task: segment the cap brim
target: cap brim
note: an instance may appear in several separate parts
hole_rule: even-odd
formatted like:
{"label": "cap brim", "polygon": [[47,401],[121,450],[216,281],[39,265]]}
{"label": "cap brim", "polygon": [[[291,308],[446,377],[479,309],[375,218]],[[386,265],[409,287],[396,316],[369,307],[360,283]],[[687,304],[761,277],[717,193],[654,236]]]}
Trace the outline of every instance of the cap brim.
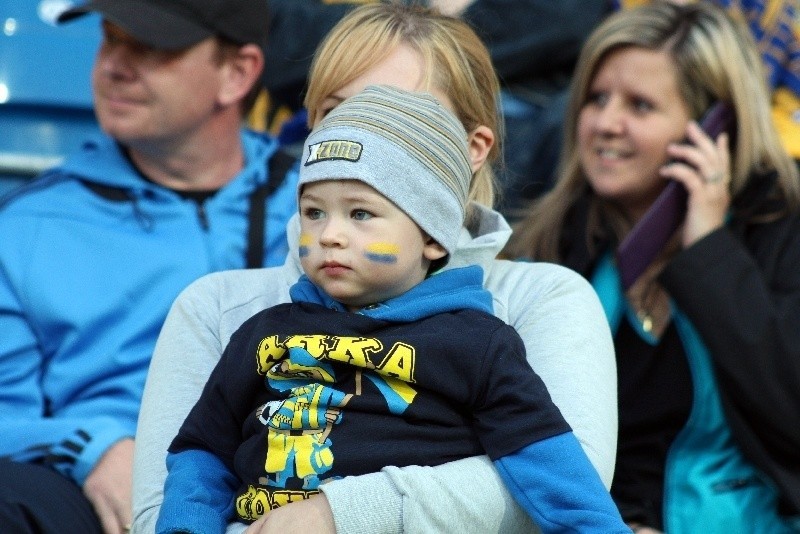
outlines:
{"label": "cap brim", "polygon": [[128,33],[144,44],[160,50],[178,50],[187,48],[215,34],[211,30],[143,0],[94,0],[66,10],[56,20],[61,23],[75,19],[91,12],[98,12],[105,18],[124,29]]}

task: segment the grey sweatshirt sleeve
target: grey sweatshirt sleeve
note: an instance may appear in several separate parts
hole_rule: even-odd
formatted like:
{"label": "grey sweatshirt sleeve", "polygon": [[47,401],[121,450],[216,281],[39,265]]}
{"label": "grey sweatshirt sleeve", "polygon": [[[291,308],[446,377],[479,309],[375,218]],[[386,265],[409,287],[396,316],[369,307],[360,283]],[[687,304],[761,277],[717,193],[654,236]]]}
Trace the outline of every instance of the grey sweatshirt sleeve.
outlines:
{"label": "grey sweatshirt sleeve", "polygon": [[182,293],[172,306],[158,339],[146,381],[135,442],[133,485],[133,533],[153,533],[163,497],[163,486],[167,475],[166,464],[167,449],[187,415],[199,397],[203,387],[222,351],[222,344],[216,326],[218,309],[216,287],[202,278]]}
{"label": "grey sweatshirt sleeve", "polygon": [[[162,328],[154,352],[145,386],[137,429],[133,479],[133,533],[151,533],[155,531],[155,525],[163,498],[163,487],[167,474],[166,463],[167,449],[187,415],[198,399],[208,378],[232,335],[244,321],[260,310],[289,300],[288,287],[299,277],[299,271],[288,263],[282,267],[220,272],[202,277],[184,290],[174,302]],[[230,525],[228,533],[241,532],[241,525]]]}
{"label": "grey sweatshirt sleeve", "polygon": [[380,473],[356,477],[348,477],[320,487],[328,499],[334,515],[337,533],[427,534],[432,532],[447,533],[479,532],[484,533],[536,533],[540,531],[507,490],[487,456],[479,456],[456,461],[434,467],[417,466],[384,468]]}
{"label": "grey sweatshirt sleeve", "polygon": [[509,316],[504,319],[518,331],[525,344],[528,362],[545,383],[554,402],[558,406],[606,487],[610,488],[615,466],[618,427],[617,376],[613,339],[601,303],[590,283],[573,271],[561,266],[545,263],[522,263],[499,261],[496,273],[501,275],[490,288],[496,299],[496,313],[500,314],[498,301],[507,303]]}

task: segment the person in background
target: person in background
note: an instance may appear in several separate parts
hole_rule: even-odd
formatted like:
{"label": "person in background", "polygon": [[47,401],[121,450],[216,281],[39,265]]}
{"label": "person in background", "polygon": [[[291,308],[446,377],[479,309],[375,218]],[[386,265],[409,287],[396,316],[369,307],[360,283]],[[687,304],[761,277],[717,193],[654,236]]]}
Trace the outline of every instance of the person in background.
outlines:
{"label": "person in background", "polygon": [[[529,201],[548,189],[554,180],[569,82],[583,40],[612,10],[608,0],[518,0],[511,2],[504,0],[403,0],[405,4],[423,3],[447,15],[459,17],[469,23],[486,45],[501,82],[502,123],[506,133],[502,156],[494,164],[499,179],[498,209],[508,220],[516,220]],[[272,0],[269,44],[266,53],[267,63],[275,68],[265,70],[263,81],[270,98],[266,121],[285,142],[288,150],[299,147],[308,132],[303,127],[306,114],[303,104],[308,72],[314,50],[333,24],[358,5],[376,0],[327,1],[323,0]]]}
{"label": "person in background", "polygon": [[496,167],[500,182],[499,211],[511,222],[519,220],[530,202],[551,188],[554,182],[563,133],[563,125],[570,82],[580,49],[587,35],[612,11],[607,0],[561,0],[557,2],[537,0],[513,1],[491,0],[433,0],[445,12],[459,16],[471,24],[486,43],[501,81],[502,116],[505,133],[502,159]]}
{"label": "person in background", "polygon": [[94,11],[102,15],[102,40],[91,75],[96,115],[106,136],[88,141],[78,153],[5,199],[0,208],[0,441],[0,523],[4,532],[121,533],[131,524],[131,486],[135,432],[143,387],[156,338],[172,301],[191,281],[211,272],[245,266],[280,265],[287,255],[286,222],[296,210],[296,171],[273,170],[280,161],[275,140],[240,128],[262,72],[267,11],[265,2],[248,0],[98,0],[72,8],[61,16],[62,22]]}
{"label": "person in background", "polygon": [[629,532],[605,487],[528,361],[517,331],[491,315],[491,294],[482,287],[483,270],[475,264],[441,271],[455,247],[463,222],[471,176],[466,132],[457,118],[431,95],[384,86],[371,86],[334,108],[307,138],[299,172],[300,258],[304,274],[290,289],[292,302],[259,311],[234,333],[201,395],[170,446],[164,496],[156,532],[223,533],[230,517],[243,523],[269,522],[269,510],[316,494],[327,480],[377,471],[387,465],[436,465],[477,454],[488,453],[512,495],[545,532]]}
{"label": "person in background", "polygon": [[[533,204],[528,217],[520,223],[505,253],[572,267],[591,280],[600,297],[614,336],[618,369],[620,428],[617,461],[611,492],[626,521],[638,532],[662,531],[671,533],[796,532],[800,526],[800,391],[800,269],[800,177],[771,120],[762,63],[748,29],[705,1],[686,5],[656,2],[612,15],[589,37],[579,60],[568,114],[561,175],[554,189]],[[634,225],[643,218],[670,179],[680,183],[688,195],[685,218],[658,256],[627,290],[622,287],[617,249]],[[715,101],[729,104],[735,116],[735,127],[711,139],[696,122]]]}
{"label": "person in background", "polygon": [[[468,134],[472,178],[465,223],[446,269],[477,263],[483,268],[485,288],[492,293],[494,313],[521,335],[529,360],[606,486],[611,482],[616,444],[616,384],[611,337],[597,297],[588,283],[574,272],[556,265],[494,260],[511,233],[502,216],[491,210],[494,192],[491,165],[499,153],[497,103],[499,86],[485,46],[465,22],[427,9],[376,3],[361,6],[340,21],[316,54],[305,102],[313,126],[342,101],[375,83],[430,93],[457,115]],[[137,436],[134,476],[134,532],[152,532],[162,503],[168,447],[199,395],[232,335],[250,316],[265,308],[290,301],[289,289],[301,275],[298,245],[299,224],[296,219],[289,225],[291,252],[284,267],[264,270],[240,270],[206,276],[186,289],[173,305],[158,341],[146,384]],[[487,457],[473,457],[432,467],[388,467],[379,472],[333,480],[319,487],[322,494],[272,510],[268,528],[278,532],[464,532],[530,532],[535,526],[511,497]]]}

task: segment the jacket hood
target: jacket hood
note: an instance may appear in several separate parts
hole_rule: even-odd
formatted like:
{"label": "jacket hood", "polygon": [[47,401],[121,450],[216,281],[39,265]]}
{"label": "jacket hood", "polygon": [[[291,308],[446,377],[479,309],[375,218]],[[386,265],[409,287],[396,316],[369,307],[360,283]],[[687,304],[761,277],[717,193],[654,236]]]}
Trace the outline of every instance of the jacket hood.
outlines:
{"label": "jacket hood", "polygon": [[[478,265],[451,269],[432,275],[402,295],[360,310],[358,313],[375,319],[396,322],[411,322],[434,315],[464,309],[472,309],[492,314],[492,295],[482,287],[483,271]],[[346,311],[344,307],[311,282],[304,274],[289,290],[293,302],[308,302],[322,305],[330,309]]]}

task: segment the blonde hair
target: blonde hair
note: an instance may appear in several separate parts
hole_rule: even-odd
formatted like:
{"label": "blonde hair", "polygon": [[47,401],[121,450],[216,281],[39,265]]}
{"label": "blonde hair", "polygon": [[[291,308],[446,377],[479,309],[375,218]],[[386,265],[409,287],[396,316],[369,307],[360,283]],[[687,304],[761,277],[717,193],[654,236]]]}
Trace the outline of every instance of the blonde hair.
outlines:
{"label": "blonde hair", "polygon": [[731,19],[718,7],[701,2],[682,6],[666,2],[655,3],[616,13],[605,20],[587,39],[577,63],[564,125],[564,139],[559,168],[559,179],[552,190],[534,203],[526,218],[521,221],[507,250],[508,255],[560,262],[558,246],[569,210],[579,202],[589,202],[589,218],[587,233],[589,250],[592,255],[591,238],[603,236],[602,221],[609,225],[618,240],[631,227],[618,210],[594,196],[581,167],[577,146],[577,126],[579,114],[589,98],[589,89],[597,70],[610,53],[623,48],[632,47],[665,52],[672,58],[678,78],[677,82],[682,98],[696,120],[715,99],[732,103],[736,114],[736,136],[731,139],[732,167],[731,194],[733,198],[743,191],[754,174],[777,170],[779,187],[788,206],[793,209],[800,205],[800,181],[797,166],[782,146],[771,118],[768,92],[761,60],[749,29]]}
{"label": "blonde hair", "polygon": [[487,49],[475,32],[464,21],[441,14],[435,10],[421,7],[379,2],[358,7],[342,19],[330,32],[317,50],[310,71],[308,88],[304,103],[309,112],[309,124],[317,122],[316,111],[326,98],[382,61],[401,44],[407,45],[424,59],[425,89],[435,87],[447,95],[467,132],[471,132],[480,125],[485,125],[495,133],[496,141],[489,152],[486,163],[473,174],[468,199],[492,208],[495,198],[495,179],[491,166],[501,155],[502,126],[498,113],[499,84]]}

